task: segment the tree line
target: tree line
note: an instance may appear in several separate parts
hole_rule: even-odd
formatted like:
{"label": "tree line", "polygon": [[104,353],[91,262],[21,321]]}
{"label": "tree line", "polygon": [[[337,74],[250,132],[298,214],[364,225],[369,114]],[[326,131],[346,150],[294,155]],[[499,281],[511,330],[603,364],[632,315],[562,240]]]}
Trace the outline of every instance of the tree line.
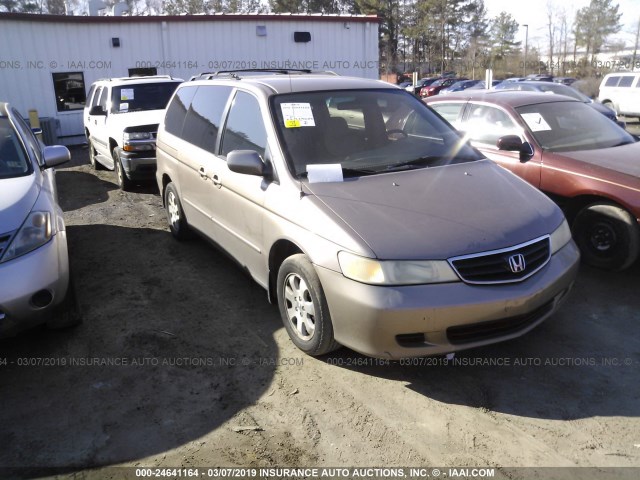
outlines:
{"label": "tree line", "polygon": [[[558,0],[546,0],[547,22],[546,41],[527,46],[525,59],[524,39],[517,19],[505,12],[490,18],[483,0],[301,0],[126,0],[130,15],[171,15],[223,13],[280,13],[371,14],[380,17],[379,40],[381,73],[400,73],[416,71],[424,75],[454,71],[459,74],[477,78],[483,75],[485,68],[492,67],[498,77],[543,72],[559,75],[588,75],[590,62],[605,47],[610,36],[620,31],[622,14],[612,0],[591,0],[589,5],[574,12],[568,12]],[[34,13],[65,14],[65,0],[0,0],[0,11]],[[69,4],[76,14],[87,14],[87,0],[69,0]],[[119,0],[104,0],[106,7],[112,7]],[[546,49],[546,56],[541,54],[541,49]],[[636,51],[639,38],[636,34]]]}

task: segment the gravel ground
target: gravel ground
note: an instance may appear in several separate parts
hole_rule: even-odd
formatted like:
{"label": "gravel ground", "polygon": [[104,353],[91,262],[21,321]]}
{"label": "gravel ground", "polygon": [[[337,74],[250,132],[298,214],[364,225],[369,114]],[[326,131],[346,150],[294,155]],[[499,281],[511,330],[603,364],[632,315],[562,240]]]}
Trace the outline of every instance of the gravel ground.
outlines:
{"label": "gravel ground", "polygon": [[[0,476],[35,477],[46,474],[45,467],[59,467],[65,478],[117,478],[110,466],[181,467],[237,466],[242,467],[321,467],[412,466],[495,467],[505,477],[516,478],[503,467],[640,467],[640,295],[640,264],[623,273],[609,273],[583,267],[571,296],[561,311],[535,330],[517,340],[456,355],[454,363],[438,358],[415,359],[409,364],[380,362],[344,349],[320,359],[301,354],[288,339],[275,306],[268,304],[265,292],[225,256],[202,240],[179,243],[170,236],[157,188],[149,184],[126,194],[117,189],[113,172],[91,170],[86,148],[74,148],[72,162],[57,171],[59,195],[66,217],[71,260],[85,323],[70,331],[35,330],[0,343],[0,461],[0,467],[32,469],[4,471]],[[606,478],[638,478],[636,469],[602,471]],[[584,473],[564,470],[568,477],[584,478]]]}

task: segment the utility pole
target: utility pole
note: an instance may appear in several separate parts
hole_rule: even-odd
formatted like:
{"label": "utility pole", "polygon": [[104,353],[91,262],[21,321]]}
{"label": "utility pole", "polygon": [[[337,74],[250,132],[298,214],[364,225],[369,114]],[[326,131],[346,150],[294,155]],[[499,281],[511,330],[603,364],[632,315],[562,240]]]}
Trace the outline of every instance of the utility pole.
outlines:
{"label": "utility pole", "polygon": [[525,46],[524,53],[523,72],[523,77],[526,77],[527,56],[528,52],[528,24],[524,24],[521,26],[525,27]]}

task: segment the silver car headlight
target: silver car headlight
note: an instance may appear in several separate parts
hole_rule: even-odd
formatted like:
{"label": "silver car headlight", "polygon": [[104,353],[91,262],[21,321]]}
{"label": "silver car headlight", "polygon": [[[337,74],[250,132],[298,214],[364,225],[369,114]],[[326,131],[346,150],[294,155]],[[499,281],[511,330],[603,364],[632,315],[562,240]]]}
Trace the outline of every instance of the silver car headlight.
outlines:
{"label": "silver car headlight", "polygon": [[393,261],[387,260],[383,261],[359,256],[342,250],[338,255],[339,264],[344,276],[353,280],[363,283],[377,285],[411,285],[456,282],[461,281],[446,261],[424,261],[402,260]]}
{"label": "silver car headlight", "polygon": [[550,241],[551,255],[555,254],[558,251],[571,241],[572,237],[570,229],[568,223],[566,219],[564,219],[561,225],[552,233],[550,237]]}
{"label": "silver car headlight", "polygon": [[29,214],[26,220],[20,228],[7,249],[0,262],[5,262],[30,252],[47,243],[52,237],[54,233],[51,217],[51,213],[47,211],[34,211]]}

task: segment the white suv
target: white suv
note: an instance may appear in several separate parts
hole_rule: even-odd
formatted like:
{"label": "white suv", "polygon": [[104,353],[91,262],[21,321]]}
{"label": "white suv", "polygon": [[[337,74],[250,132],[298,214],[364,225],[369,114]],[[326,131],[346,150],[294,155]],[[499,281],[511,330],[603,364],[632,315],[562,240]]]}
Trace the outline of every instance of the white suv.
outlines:
{"label": "white suv", "polygon": [[85,134],[89,144],[89,153],[92,166],[96,169],[107,168],[116,171],[118,184],[122,190],[127,190],[135,181],[153,180],[156,168],[155,147],[158,124],[164,116],[166,106],[173,93],[182,80],[166,76],[154,76],[150,77],[130,77],[99,80],[92,85],[88,95],[84,115]]}

